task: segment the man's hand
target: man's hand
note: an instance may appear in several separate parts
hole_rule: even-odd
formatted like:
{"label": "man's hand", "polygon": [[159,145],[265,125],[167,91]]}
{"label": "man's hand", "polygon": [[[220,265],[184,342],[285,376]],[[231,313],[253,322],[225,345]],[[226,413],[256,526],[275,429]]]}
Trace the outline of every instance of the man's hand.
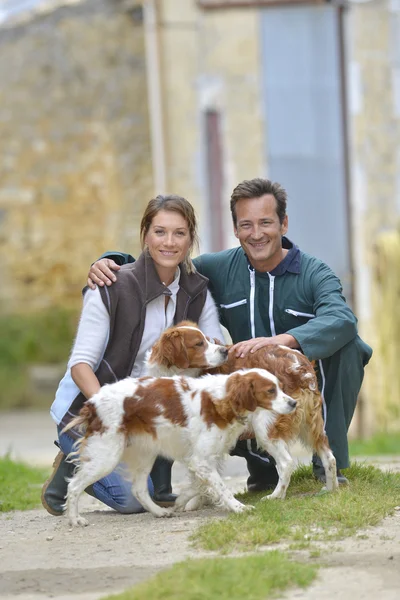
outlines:
{"label": "man's hand", "polygon": [[231,347],[229,351],[231,353],[235,353],[236,358],[243,358],[249,353],[253,353],[262,348],[269,345],[274,345],[278,344],[292,348],[299,348],[299,345],[296,339],[292,336],[288,334],[282,334],[272,337],[265,337],[253,338],[236,344]]}
{"label": "man's hand", "polygon": [[112,285],[112,283],[116,281],[116,277],[113,271],[117,271],[121,268],[111,259],[104,258],[97,261],[91,266],[88,275],[87,285],[92,289],[96,289],[96,284],[103,287],[105,283],[108,286]]}

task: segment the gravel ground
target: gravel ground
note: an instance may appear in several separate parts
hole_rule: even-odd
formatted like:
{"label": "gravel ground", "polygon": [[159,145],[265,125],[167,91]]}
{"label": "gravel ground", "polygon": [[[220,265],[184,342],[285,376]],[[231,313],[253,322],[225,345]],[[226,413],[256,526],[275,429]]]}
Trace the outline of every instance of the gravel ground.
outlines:
{"label": "gravel ground", "polygon": [[[49,515],[42,509],[0,515],[0,600],[33,600],[53,598],[60,600],[96,600],[108,593],[122,590],[150,577],[158,571],[190,556],[201,556],[190,548],[189,536],[198,526],[211,518],[223,518],[223,513],[213,507],[193,513],[184,513],[172,519],[158,520],[148,514],[134,515],[119,515],[87,496],[82,499],[82,512],[88,511],[89,527],[71,530],[64,517],[56,518]],[[378,526],[359,533],[356,537],[321,546],[321,555],[315,560],[323,566],[315,583],[305,591],[293,590],[284,597],[290,600],[326,600],[337,596],[344,600],[374,600],[378,597],[388,600],[398,600],[400,587],[400,509]],[[55,429],[48,416],[40,413],[13,413],[0,415],[0,456],[8,452],[13,456],[33,464],[50,465],[57,449],[52,444]],[[225,478],[229,486],[237,492],[244,488],[246,477],[245,461],[232,457],[226,464]],[[400,456],[370,460],[381,468],[400,472]],[[174,486],[177,490],[185,477],[184,469],[174,466],[173,477]],[[307,460],[306,455],[298,451],[299,461]]]}

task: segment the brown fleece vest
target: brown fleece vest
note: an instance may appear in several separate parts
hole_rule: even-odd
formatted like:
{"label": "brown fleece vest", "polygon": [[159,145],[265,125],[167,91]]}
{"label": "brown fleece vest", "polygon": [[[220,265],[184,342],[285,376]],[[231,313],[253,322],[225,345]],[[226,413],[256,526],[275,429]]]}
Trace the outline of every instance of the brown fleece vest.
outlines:
{"label": "brown fleece vest", "polygon": [[[118,381],[130,375],[140,346],[144,329],[147,304],[161,295],[171,295],[170,291],[160,280],[148,251],[144,251],[136,262],[122,266],[117,275],[117,281],[110,287],[105,286],[100,288],[101,297],[110,316],[110,333],[108,343],[103,357],[98,368],[95,373],[101,385]],[[189,274],[181,263],[181,273],[175,315],[174,324],[186,319],[198,322],[206,300],[208,279],[198,273]],[[68,423],[78,414],[86,399],[81,392],[75,399],[60,423],[63,427]],[[73,437],[79,437],[75,431],[70,429],[69,434]]]}

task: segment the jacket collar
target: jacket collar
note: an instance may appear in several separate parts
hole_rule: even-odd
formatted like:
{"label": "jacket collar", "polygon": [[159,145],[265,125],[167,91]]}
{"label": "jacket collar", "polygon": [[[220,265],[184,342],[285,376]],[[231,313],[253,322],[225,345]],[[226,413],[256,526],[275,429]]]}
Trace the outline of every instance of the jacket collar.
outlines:
{"label": "jacket collar", "polygon": [[[137,273],[138,278],[145,281],[144,292],[144,299],[146,304],[160,295],[171,295],[169,288],[162,283],[157,272],[153,261],[147,248],[141,254],[135,262],[126,266]],[[202,291],[208,285],[208,279],[197,272],[195,277],[187,272],[185,267],[182,262],[180,265],[180,274],[179,285],[180,289],[185,291],[188,296],[192,298]]]}
{"label": "jacket collar", "polygon": [[[290,241],[287,237],[283,236],[282,239],[282,247],[289,250],[285,258],[272,270],[268,273],[273,276],[279,276],[283,275],[287,272],[298,274],[301,272],[301,256],[300,249],[294,243]],[[248,263],[249,269],[254,270],[247,256],[245,255]],[[256,271],[257,275],[267,275],[267,272]]]}

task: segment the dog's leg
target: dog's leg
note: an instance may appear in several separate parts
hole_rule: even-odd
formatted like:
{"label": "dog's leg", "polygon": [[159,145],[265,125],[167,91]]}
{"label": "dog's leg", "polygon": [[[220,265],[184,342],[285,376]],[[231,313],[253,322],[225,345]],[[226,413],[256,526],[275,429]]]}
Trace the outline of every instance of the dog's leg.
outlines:
{"label": "dog's leg", "polygon": [[326,489],[331,492],[337,490],[339,486],[337,476],[336,464],[336,460],[329,446],[324,445],[315,449],[322,462],[325,471],[326,481]]}
{"label": "dog's leg", "polygon": [[266,441],[265,438],[261,443],[257,440],[260,446],[270,454],[275,459],[277,471],[278,471],[279,479],[278,483],[274,491],[269,495],[262,498],[262,500],[271,499],[284,499],[286,495],[286,492],[290,482],[291,475],[294,469],[295,463],[289,451],[286,443],[282,440],[270,440]]}
{"label": "dog's leg", "polygon": [[156,517],[169,517],[173,515],[171,510],[161,507],[154,503],[150,496],[147,483],[149,474],[154,460],[147,469],[135,469],[132,473],[133,478],[132,493],[139,501],[145,509]]}
{"label": "dog's leg", "polygon": [[124,442],[123,436],[119,434],[108,434],[95,434],[88,438],[80,458],[80,463],[68,486],[66,505],[66,509],[70,525],[75,526],[79,525],[84,526],[88,525],[88,521],[84,517],[80,516],[78,506],[80,496],[87,487],[113,471],[117,466],[120,461],[123,452]]}
{"label": "dog's leg", "polygon": [[132,493],[146,510],[156,517],[165,517],[172,516],[172,511],[168,509],[159,506],[151,499],[148,489],[148,477],[157,455],[152,446],[143,446],[143,440],[132,438],[132,444],[126,450],[124,454],[124,460],[132,477]]}
{"label": "dog's leg", "polygon": [[210,498],[213,503],[230,511],[238,513],[246,510],[250,510],[254,508],[253,506],[243,504],[236,499],[230,490],[226,486],[217,470],[211,467],[208,463],[196,460],[192,458],[188,466],[190,472],[194,475],[201,485],[204,494]]}

